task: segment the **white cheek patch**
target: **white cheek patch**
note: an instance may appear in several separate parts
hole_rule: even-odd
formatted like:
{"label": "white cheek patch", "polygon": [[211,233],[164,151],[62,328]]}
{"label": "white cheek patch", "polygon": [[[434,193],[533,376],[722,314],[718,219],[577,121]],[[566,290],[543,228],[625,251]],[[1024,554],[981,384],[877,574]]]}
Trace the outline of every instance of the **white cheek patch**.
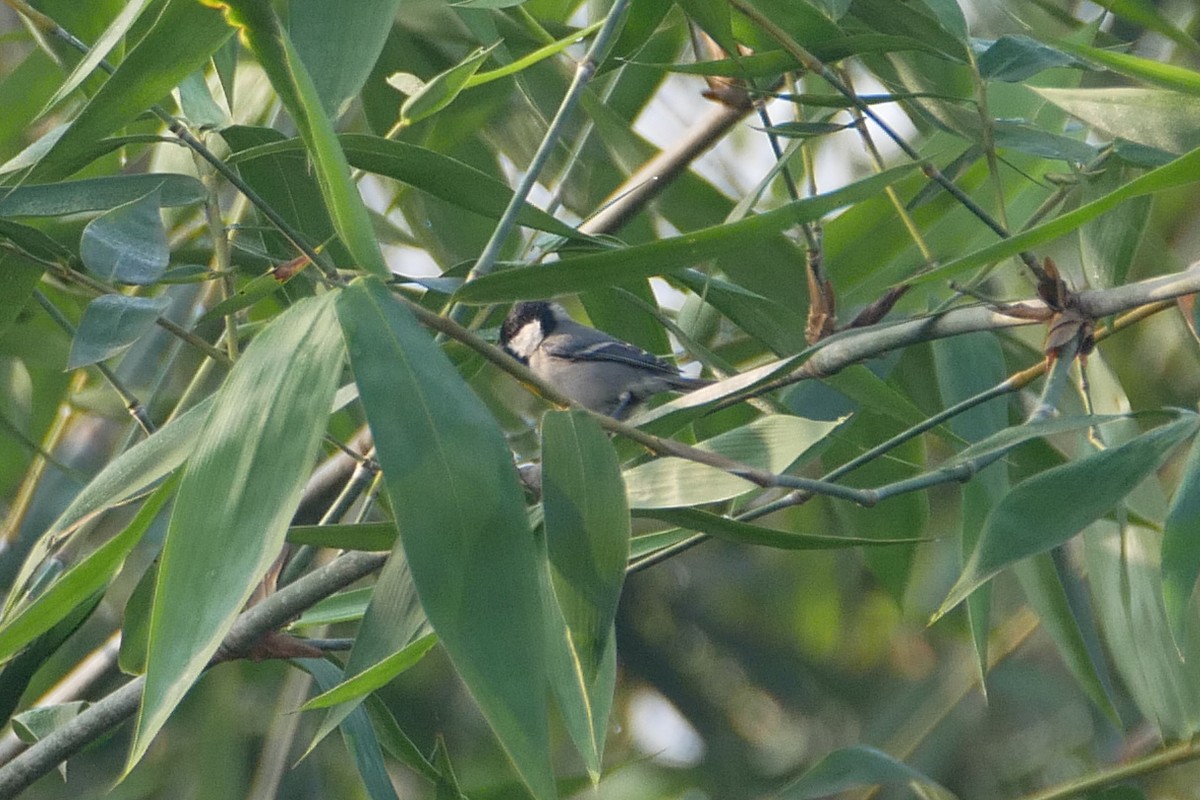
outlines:
{"label": "white cheek patch", "polygon": [[544,338],[539,321],[532,320],[521,327],[508,343],[508,348],[520,358],[527,360],[541,344]]}

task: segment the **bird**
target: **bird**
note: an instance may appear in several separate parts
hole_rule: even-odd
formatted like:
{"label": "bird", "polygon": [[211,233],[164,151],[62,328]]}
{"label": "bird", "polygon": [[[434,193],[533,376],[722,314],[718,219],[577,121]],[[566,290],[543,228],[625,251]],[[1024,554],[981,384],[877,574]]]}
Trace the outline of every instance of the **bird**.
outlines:
{"label": "bird", "polygon": [[712,381],[684,376],[671,364],[635,346],[572,319],[560,304],[543,301],[525,301],[514,305],[501,326],[500,344],[506,352],[564,395],[585,408],[618,419],[624,419],[642,402],[651,396],[666,391],[685,392],[711,385]]}

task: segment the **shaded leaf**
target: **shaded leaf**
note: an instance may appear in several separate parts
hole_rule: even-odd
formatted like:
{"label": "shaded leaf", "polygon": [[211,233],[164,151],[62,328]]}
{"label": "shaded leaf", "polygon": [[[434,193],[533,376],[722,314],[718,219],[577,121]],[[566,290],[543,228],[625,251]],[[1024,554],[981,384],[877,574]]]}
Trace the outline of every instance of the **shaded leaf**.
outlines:
{"label": "shaded leaf", "polygon": [[62,572],[50,586],[42,591],[27,605],[17,608],[7,616],[0,630],[0,662],[5,661],[40,635],[50,630],[75,608],[107,586],[123,563],[125,558],[146,532],[166,502],[174,493],[176,481],[172,480],[162,485],[147,500],[129,525],[107,542]]}
{"label": "shaded leaf", "polygon": [[389,274],[372,227],[366,207],[350,174],[350,170],[312,79],[270,5],[256,0],[226,0],[230,18],[242,31],[284,105],[293,118],[311,157],[321,191],[336,230],[359,267],[378,275]]}
{"label": "shaded leaf", "polygon": [[[398,800],[385,764],[379,742],[365,710],[357,708],[348,715],[341,725],[343,738],[371,800]],[[298,659],[294,663],[309,673],[320,690],[324,691],[336,685],[341,676],[341,670],[328,662],[315,659]]]}
{"label": "shaded leaf", "polygon": [[1193,441],[1183,474],[1171,500],[1164,524],[1161,556],[1162,594],[1168,622],[1178,645],[1182,644],[1189,615],[1189,606],[1195,590],[1196,581],[1200,574],[1200,464],[1200,441]]}
{"label": "shaded leaf", "polygon": [[1125,184],[1119,188],[1076,209],[1003,240],[979,249],[912,277],[910,283],[921,284],[936,280],[944,280],[949,276],[1012,256],[1067,234],[1130,199],[1175,187],[1200,181],[1200,147]]}
{"label": "shaded leaf", "polygon": [[170,307],[170,300],[166,295],[149,298],[111,294],[98,297],[91,301],[86,308],[72,343],[67,369],[74,369],[107,359],[125,350],[155,326],[156,321]]}
{"label": "shaded leaf", "polygon": [[395,543],[397,535],[395,524],[391,522],[321,525],[299,525],[290,527],[287,534],[287,541],[298,544],[350,550],[379,551],[391,550]]}
{"label": "shaded leaf", "polygon": [[[402,0],[358,0],[351,4],[336,0],[294,0],[288,7],[287,29],[303,62],[312,78],[325,113],[332,117],[338,116],[348,102],[359,94],[383,48]],[[329,24],[336,18],[337,24]]]}
{"label": "shaded leaf", "polygon": [[550,411],[542,420],[542,485],[545,532],[554,607],[549,626],[550,646],[560,649],[565,658],[553,660],[550,679],[568,730],[595,781],[599,779],[605,732],[615,684],[615,669],[604,668],[615,661],[614,620],[629,557],[630,520],[617,456],[603,430],[587,415],[578,411]]}
{"label": "shaded leaf", "polygon": [[477,49],[466,57],[462,62],[430,79],[416,93],[409,96],[400,107],[400,124],[407,126],[433,115],[453,102],[496,47],[498,43],[489,47]]}
{"label": "shaded leaf", "polygon": [[877,749],[863,746],[839,749],[827,756],[778,794],[779,800],[814,800],[857,788],[898,784],[902,785],[917,784],[932,798],[951,798],[955,796],[921,772]]}
{"label": "shaded leaf", "polygon": [[1075,65],[1079,63],[1074,57],[1025,35],[1003,35],[989,45],[977,58],[978,69],[982,78],[1009,82],[1021,82],[1046,69]]}
{"label": "shaded leaf", "polygon": [[0,198],[0,217],[57,216],[111,209],[142,199],[156,191],[159,207],[180,206],[203,202],[207,194],[202,183],[191,176],[167,173],[117,175],[40,185],[24,185],[5,189]]}
{"label": "shaded leaf", "polygon": [[554,797],[546,716],[545,627],[538,594],[538,559],[511,456],[495,421],[429,336],[378,280],[359,280],[338,295],[338,311],[362,400],[378,451],[404,551],[426,613],[455,666],[535,797]]}
{"label": "shaded leaf", "polygon": [[[885,539],[814,534],[763,527],[693,508],[639,510],[634,516],[659,520],[684,528],[708,534],[714,537],[737,544],[756,545],[789,550],[822,550],[918,543],[925,540],[917,538]],[[672,542],[673,536],[665,541],[656,542],[651,549],[639,540],[639,550],[656,549]],[[648,537],[637,537],[641,540]]]}
{"label": "shaded leaf", "polygon": [[163,275],[169,262],[170,252],[159,212],[160,206],[159,192],[155,190],[136,200],[117,207],[91,221],[84,229],[80,245],[80,257],[87,269],[103,280],[138,285],[154,283]]}

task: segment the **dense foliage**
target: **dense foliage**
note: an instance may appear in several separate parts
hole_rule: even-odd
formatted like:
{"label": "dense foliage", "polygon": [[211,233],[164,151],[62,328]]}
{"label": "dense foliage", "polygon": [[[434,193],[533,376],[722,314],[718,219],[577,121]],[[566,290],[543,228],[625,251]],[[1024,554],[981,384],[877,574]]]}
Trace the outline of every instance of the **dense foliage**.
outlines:
{"label": "dense foliage", "polygon": [[[1200,18],[1191,2],[875,0],[289,0],[7,1],[0,66],[0,495],[3,499],[0,632],[0,797],[179,797],[820,797],[843,791],[947,797],[1164,797],[1190,794],[1200,719],[1200,633],[1193,590],[1200,568],[1195,293],[1200,242]],[[718,380],[619,422],[577,409],[496,347],[497,327],[513,300],[554,297],[595,326]]]}

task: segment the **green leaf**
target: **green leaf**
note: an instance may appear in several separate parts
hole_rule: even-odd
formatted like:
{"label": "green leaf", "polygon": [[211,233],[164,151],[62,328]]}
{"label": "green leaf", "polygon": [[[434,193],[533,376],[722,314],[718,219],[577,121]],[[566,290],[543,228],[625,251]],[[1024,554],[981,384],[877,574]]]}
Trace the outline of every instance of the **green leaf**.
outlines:
{"label": "green leaf", "polygon": [[162,485],[148,498],[132,521],[117,535],[60,574],[52,585],[26,606],[15,609],[0,627],[0,662],[5,661],[36,638],[55,626],[73,609],[108,585],[128,555],[145,533],[174,491],[176,480],[170,480]]}
{"label": "green leaf", "polygon": [[[86,701],[74,701],[61,704],[31,708],[13,717],[12,722],[13,732],[24,744],[34,744],[47,736],[71,720],[89,706]],[[64,771],[65,779],[65,764],[59,765]]]}
{"label": "green leaf", "polygon": [[74,369],[107,359],[125,350],[155,326],[156,321],[170,307],[170,300],[166,295],[149,298],[111,294],[98,297],[91,301],[86,308],[72,343],[67,369]]}
{"label": "green leaf", "polygon": [[136,765],[155,735],[209,661],[283,543],[288,524],[298,504],[330,412],[344,351],[330,294],[299,301],[264,328],[240,358],[217,393],[197,447],[188,462],[162,552],[150,628],[143,699],[126,771]]}
{"label": "green leaf", "polygon": [[429,633],[385,659],[326,690],[303,705],[300,710],[304,711],[329,707],[337,704],[361,700],[364,696],[388,683],[401,673],[418,663],[437,642],[436,634]]}
{"label": "green leaf", "polygon": [[126,34],[147,4],[149,0],[135,0],[126,4],[118,15],[114,17],[104,32],[90,47],[84,58],[79,61],[64,82],[44,106],[40,116],[47,113],[78,88],[85,81]]}
{"label": "green leaf", "polygon": [[[679,527],[708,534],[714,537],[737,544],[762,546],[788,550],[825,550],[858,547],[871,547],[918,543],[924,540],[918,538],[886,539],[814,534],[763,527],[693,508],[663,508],[637,511],[634,516],[660,520]],[[669,539],[653,548],[670,543]]]}
{"label": "green leaf", "polygon": [[884,188],[912,171],[914,165],[902,165],[829,193],[792,202],[763,214],[649,243],[582,256],[565,258],[555,264],[496,272],[465,284],[457,294],[457,299],[471,303],[501,302],[522,299],[550,298],[562,294],[609,287],[614,284],[669,273],[707,259],[736,255],[760,241],[798,224],[815,220],[836,209],[878,195]]}
{"label": "green leaf", "polygon": [[978,56],[977,63],[980,76],[986,79],[1017,83],[1022,82],[1044,70],[1058,67],[1073,66],[1079,63],[1073,56],[1021,34],[1002,36],[990,44],[985,51]]}
{"label": "green leaf", "polygon": [[[998,339],[987,331],[933,341],[932,348],[939,392],[944,406],[953,406],[988,390],[1004,379],[1006,372],[1003,357]],[[961,507],[961,553],[964,560],[974,548],[980,531],[990,511],[1009,489],[1006,466],[993,463],[963,487]],[[966,441],[980,441],[1004,429],[1007,424],[1007,396],[969,408],[948,421],[952,431]],[[988,659],[990,604],[990,587],[985,587],[968,597],[967,612],[981,685],[985,687]]]}
{"label": "green leaf", "polygon": [[[1085,224],[1079,231],[1083,267],[1092,288],[1106,288],[1124,284],[1148,223],[1153,199],[1147,196],[1128,201],[1100,217]],[[1088,182],[1084,188],[1083,201],[1106,194],[1131,180],[1139,174],[1139,170],[1113,163],[1099,175]]]}
{"label": "green leaf", "polygon": [[[452,157],[411,143],[368,135],[348,133],[338,136],[350,166],[394,179],[467,210],[495,219],[501,216],[512,196],[512,191],[506,184],[491,175]],[[525,203],[516,218],[520,224],[569,238],[590,239],[532,204]],[[229,161],[234,164],[247,164],[273,155],[302,152],[302,143],[294,139],[283,139],[280,134],[279,140],[239,150]]]}
{"label": "green leaf", "polygon": [[159,211],[160,205],[159,194],[156,190],[132,202],[119,206],[89,222],[84,229],[80,245],[80,258],[89,271],[106,281],[138,285],[152,284],[160,278],[169,264],[170,252]]}
{"label": "green leaf", "polygon": [[313,82],[325,113],[336,118],[350,100],[359,94],[380,55],[402,0],[358,0],[351,4],[336,0],[293,0],[288,7],[288,32]]}
{"label": "green leaf", "polygon": [[1077,619],[1051,553],[1039,553],[1013,565],[1014,572],[1030,605],[1036,613],[1041,624],[1053,640],[1065,664],[1080,687],[1096,707],[1116,726],[1121,726],[1120,717],[1084,638],[1081,620]]}
{"label": "green leaf", "polygon": [[[404,552],[398,541],[394,543],[392,556],[385,565],[372,593],[344,670],[343,682],[377,687],[376,676],[391,677],[395,668],[408,668],[405,653],[428,627],[427,617],[420,603]],[[349,691],[348,698],[328,713],[314,734],[306,751],[305,756],[361,702],[364,693]],[[419,650],[422,656],[427,648]]]}
{"label": "green leaf", "polygon": [[33,173],[33,180],[53,180],[73,173],[96,157],[90,151],[96,142],[119,128],[163,98],[186,76],[205,65],[211,55],[233,32],[223,19],[221,11],[192,0],[168,0],[154,22],[79,114],[56,139],[39,161]]}
{"label": "green leaf", "polygon": [[1200,147],[1125,184],[1117,189],[1072,211],[1003,240],[983,247],[911,278],[910,283],[923,284],[967,271],[972,268],[995,262],[1061,237],[1130,199],[1175,187],[1200,181]]}
{"label": "green leaf", "polygon": [[864,746],[855,746],[834,751],[781,791],[777,796],[781,800],[814,800],[858,788],[898,784],[902,785],[917,784],[926,796],[933,798],[951,798],[955,796],[921,772],[877,749]]}
{"label": "green leaf", "polygon": [[624,475],[630,507],[634,509],[654,509],[689,506],[725,500],[742,495],[756,488],[756,484],[715,467],[679,457],[660,457],[626,471]]}
{"label": "green leaf", "polygon": [[[20,253],[6,250],[0,253],[0,337],[14,324],[27,306],[45,270],[44,266]],[[0,236],[4,236],[4,229],[0,226]]]}
{"label": "green leaf", "polygon": [[420,89],[405,100],[400,109],[400,125],[405,127],[435,114],[451,104],[463,90],[482,64],[500,44],[496,43],[486,48],[478,48],[457,65],[437,75],[422,85]]}
{"label": "green leaf", "polygon": [[1188,50],[1194,55],[1200,55],[1200,44],[1166,17],[1154,4],[1145,0],[1096,0],[1098,5],[1139,26],[1163,35]]}
{"label": "green leaf", "polygon": [[164,208],[201,203],[207,195],[202,183],[191,176],[167,173],[110,176],[42,185],[24,185],[6,189],[0,199],[0,217],[38,217],[66,215],[111,209],[136,201],[158,191],[158,204]]}
{"label": "green leaf", "polygon": [[1195,664],[1200,660],[1200,624],[1190,614],[1185,625],[1186,634],[1180,641],[1174,639],[1162,600],[1161,574],[1154,564],[1161,537],[1161,532],[1137,525],[1100,520],[1090,526],[1083,537],[1085,561],[1092,602],[1105,634],[1106,648],[1139,712],[1168,739],[1187,739],[1200,729],[1200,685],[1196,680]]}
{"label": "green leaf", "polygon": [[309,152],[321,191],[336,230],[359,267],[381,276],[389,275],[365,205],[350,174],[350,169],[311,77],[270,5],[262,0],[228,0],[225,5],[234,24],[239,26],[284,105],[290,113]]}
{"label": "green leaf", "polygon": [[9,613],[26,588],[28,581],[50,550],[84,523],[96,517],[103,511],[126,501],[181,465],[191,452],[198,440],[213,403],[208,397],[144,440],[110,461],[75,497],[67,507],[32,547],[5,603],[5,615]]}
{"label": "green leaf", "polygon": [[1171,500],[1164,524],[1161,557],[1162,591],[1164,605],[1172,633],[1178,645],[1183,643],[1186,625],[1189,619],[1189,607],[1200,572],[1200,510],[1200,440],[1193,441],[1183,474]]}
{"label": "green leaf", "polygon": [[542,481],[544,524],[554,605],[549,627],[550,644],[566,657],[554,660],[550,679],[570,735],[595,781],[599,779],[604,743],[616,672],[605,668],[615,655],[614,622],[629,556],[630,520],[617,456],[607,436],[595,421],[580,411],[550,411],[542,420]]}
{"label": "green leaf", "polygon": [[938,618],[1001,570],[1019,560],[1061,544],[1109,511],[1163,462],[1182,440],[1195,432],[1198,423],[1193,415],[1187,415],[1118,446],[1095,452],[1070,462],[1041,472],[1013,488],[993,510],[963,571],[934,617]]}
{"label": "green leaf", "polygon": [[1170,152],[1177,155],[1186,153],[1200,147],[1200,98],[1190,94],[1160,89],[1106,87],[1100,88],[1033,88],[1035,92],[1053,104],[1107,136],[1116,137]]}
{"label": "green leaf", "polygon": [[[341,726],[343,738],[371,800],[397,800],[397,796],[386,768],[380,744],[364,708],[356,708],[346,717]],[[320,690],[325,691],[337,684],[342,674],[336,666],[325,661],[314,659],[298,659],[294,663],[309,673]]]}
{"label": "green leaf", "polygon": [[157,581],[158,565],[155,561],[143,572],[126,603],[122,616],[120,648],[118,654],[118,665],[122,672],[132,675],[141,675],[145,672],[149,627],[153,606],[154,587]]}
{"label": "green leaf", "polygon": [[[625,471],[624,476],[631,508],[663,508],[694,505],[733,498],[754,488],[754,484],[715,467],[678,457],[658,458]],[[809,420],[801,417],[780,414],[762,418],[698,444],[699,449],[718,453],[739,462],[774,473],[783,472],[806,451],[826,436],[839,423]]]}
{"label": "green leaf", "polygon": [[1160,87],[1185,93],[1192,96],[1200,96],[1200,74],[1190,69],[1130,54],[1111,51],[1065,41],[1058,41],[1057,46],[1083,59],[1103,66],[1113,71]]}
{"label": "green leaf", "polygon": [[804,336],[804,318],[801,310],[789,307],[773,299],[759,295],[720,277],[709,276],[697,270],[685,269],[674,273],[673,278],[734,323],[739,329],[758,339],[777,354],[784,355],[799,352],[807,346]]}
{"label": "green leaf", "polygon": [[338,295],[338,310],[360,394],[375,441],[404,550],[426,614],[457,669],[535,798],[554,797],[546,714],[545,627],[537,587],[540,568],[512,458],[494,420],[440,350],[406,310],[377,280],[359,280]]}
{"label": "green leaf", "polygon": [[336,594],[320,602],[303,613],[300,618],[291,623],[290,629],[300,629],[357,620],[361,619],[370,601],[374,587],[365,587]]}
{"label": "green leaf", "polygon": [[376,551],[389,551],[394,546],[397,536],[395,525],[391,522],[321,525],[299,525],[290,527],[287,534],[287,541],[304,545],[351,550]]}
{"label": "green leaf", "polygon": [[384,750],[389,754],[421,776],[432,782],[438,781],[439,775],[437,771],[420,750],[400,727],[386,704],[377,695],[372,695],[367,698],[364,706],[371,720],[374,732]]}

